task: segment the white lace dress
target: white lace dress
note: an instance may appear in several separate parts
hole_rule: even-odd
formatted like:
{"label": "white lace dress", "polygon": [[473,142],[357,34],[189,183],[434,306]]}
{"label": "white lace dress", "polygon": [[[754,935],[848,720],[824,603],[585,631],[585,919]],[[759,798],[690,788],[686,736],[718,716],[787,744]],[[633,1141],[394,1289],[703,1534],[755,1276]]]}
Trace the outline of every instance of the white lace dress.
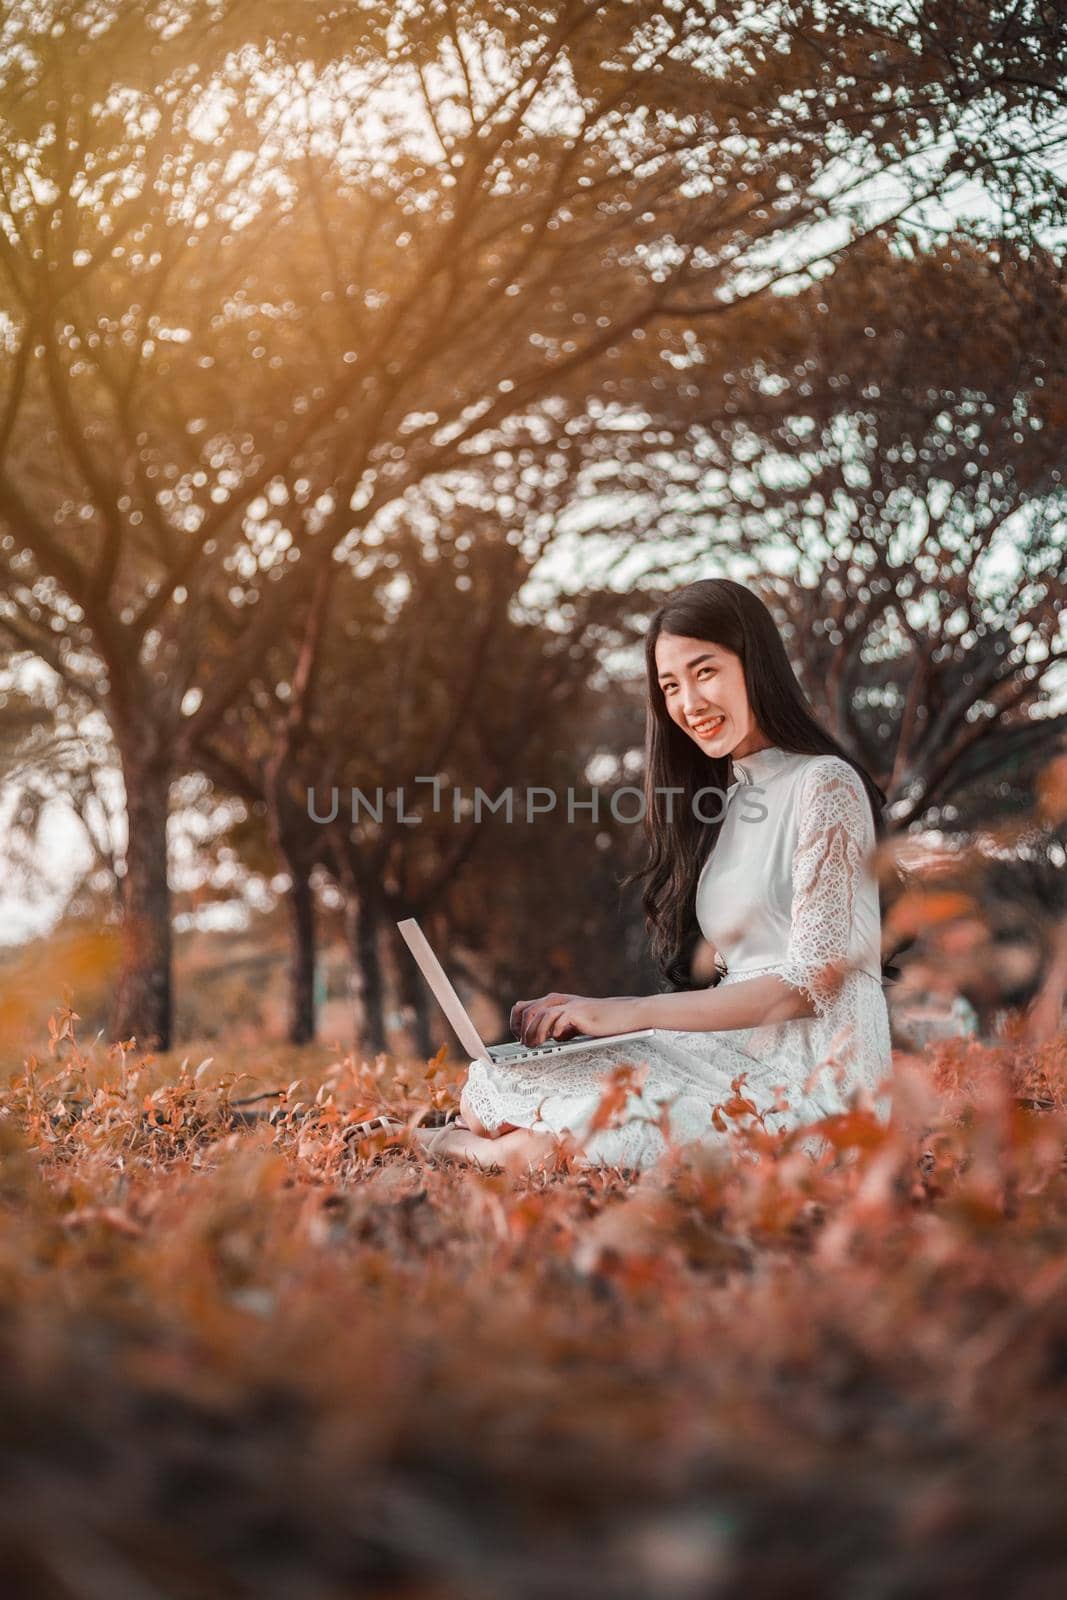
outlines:
{"label": "white lace dress", "polygon": [[[798,754],[770,746],[734,764],[720,836],[697,883],[696,912],[701,932],[716,950],[721,983],[735,983],[772,971],[809,996],[817,1015],[729,1031],[658,1031],[638,1041],[588,1047],[518,1065],[470,1062],[466,1094],[472,1109],[489,1130],[504,1124],[576,1136],[590,1165],[649,1166],[669,1148],[662,1129],[665,1105],[671,1145],[724,1138],[713,1109],[731,1097],[731,1079],[746,1072],[745,1092],[767,1116],[767,1127],[797,1126],[841,1110],[854,1085],[867,1087],[881,1116],[889,1110],[885,1086],[892,1064],[888,1012],[882,985],[879,892],[871,861],[876,836],[868,796],[855,770],[836,756]],[[589,1129],[613,1067],[630,1062],[644,1073],[639,1090],[628,1094],[619,1125]],[[788,1108],[774,1111],[778,1088],[784,1089]]]}

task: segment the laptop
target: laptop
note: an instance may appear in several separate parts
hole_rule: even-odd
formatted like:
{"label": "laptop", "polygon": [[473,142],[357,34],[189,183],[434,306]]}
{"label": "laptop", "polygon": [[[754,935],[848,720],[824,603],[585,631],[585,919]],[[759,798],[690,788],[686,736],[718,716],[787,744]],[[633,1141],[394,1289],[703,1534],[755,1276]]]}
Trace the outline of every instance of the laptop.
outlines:
{"label": "laptop", "polygon": [[406,919],[397,923],[397,927],[442,1010],[470,1059],[511,1062],[562,1054],[594,1042],[600,1045],[649,1037],[654,1030],[645,1029],[603,1037],[577,1035],[565,1041],[551,1040],[539,1046],[529,1046],[518,1041],[486,1047],[476,1027],[415,919]]}

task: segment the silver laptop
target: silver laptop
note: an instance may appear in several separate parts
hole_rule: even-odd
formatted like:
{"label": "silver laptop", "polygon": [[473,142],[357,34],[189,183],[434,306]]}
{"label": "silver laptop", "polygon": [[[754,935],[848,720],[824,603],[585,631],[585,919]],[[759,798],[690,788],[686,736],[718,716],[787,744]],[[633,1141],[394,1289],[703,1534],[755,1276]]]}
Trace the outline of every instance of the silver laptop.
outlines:
{"label": "silver laptop", "polygon": [[554,1055],[581,1048],[592,1042],[603,1045],[649,1037],[653,1030],[645,1029],[603,1037],[577,1035],[565,1041],[551,1040],[537,1047],[514,1042],[487,1047],[415,919],[407,919],[397,923],[397,927],[446,1017],[470,1058],[497,1061],[519,1061],[547,1055]]}

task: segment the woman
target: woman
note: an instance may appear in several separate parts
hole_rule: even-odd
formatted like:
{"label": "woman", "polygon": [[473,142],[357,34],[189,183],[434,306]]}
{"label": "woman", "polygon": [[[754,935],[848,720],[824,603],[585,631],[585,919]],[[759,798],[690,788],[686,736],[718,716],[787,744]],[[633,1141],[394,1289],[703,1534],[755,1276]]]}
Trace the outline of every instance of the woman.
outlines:
{"label": "woman", "polygon": [[[722,1139],[724,1124],[713,1109],[731,1097],[731,1080],[746,1073],[745,1091],[772,1128],[802,1124],[841,1110],[854,1086],[870,1091],[881,1114],[886,1106],[876,1092],[891,1070],[889,1020],[882,984],[879,892],[871,856],[883,830],[884,793],[815,721],[767,607],[741,584],[719,578],[689,584],[656,611],[647,636],[646,826],[650,845],[643,901],[653,952],[674,992],[603,999],[553,993],[515,1005],[511,1028],[525,1043],[653,1029],[651,1037],[510,1064],[472,1061],[461,1097],[459,1123],[422,1136],[433,1153],[508,1165],[544,1155],[564,1132],[578,1139],[585,1162],[644,1168],[675,1143]],[[633,1063],[644,1081],[628,1095],[622,1125],[590,1128],[608,1073],[622,1063]],[[712,987],[696,988],[689,963],[700,935],[713,948],[719,979]],[[775,1109],[779,1085],[786,1091],[787,1109]]]}

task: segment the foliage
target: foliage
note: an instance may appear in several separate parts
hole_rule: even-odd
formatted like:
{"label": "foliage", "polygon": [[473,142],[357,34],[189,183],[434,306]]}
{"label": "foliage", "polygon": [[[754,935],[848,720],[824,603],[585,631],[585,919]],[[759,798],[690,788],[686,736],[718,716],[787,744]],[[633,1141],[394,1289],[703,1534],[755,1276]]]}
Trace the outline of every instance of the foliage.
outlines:
{"label": "foliage", "polygon": [[897,1056],[892,1123],[882,1127],[860,1105],[823,1125],[820,1157],[735,1115],[723,1146],[628,1183],[619,1172],[578,1172],[565,1154],[555,1170],[527,1176],[434,1166],[399,1136],[347,1142],[345,1124],[387,1105],[402,1115],[448,1101],[455,1082],[448,1064],[318,1059],[284,1088],[288,1062],[264,1052],[196,1064],[78,1045],[70,1012],[52,1018],[50,1054],[15,1074],[1,1095],[0,1285],[7,1485],[1,1522],[7,1563],[33,1592],[67,1588],[90,1554],[113,1591],[327,1597],[341,1592],[644,1595],[852,1593],[876,1580],[893,1592],[945,1593],[938,1574],[968,1572],[968,1593],[1044,1592],[1065,1556],[1058,1491],[1067,1452],[1063,1375],[1067,1336],[1067,1038],[1030,1050],[947,1040],[924,1058]]}

